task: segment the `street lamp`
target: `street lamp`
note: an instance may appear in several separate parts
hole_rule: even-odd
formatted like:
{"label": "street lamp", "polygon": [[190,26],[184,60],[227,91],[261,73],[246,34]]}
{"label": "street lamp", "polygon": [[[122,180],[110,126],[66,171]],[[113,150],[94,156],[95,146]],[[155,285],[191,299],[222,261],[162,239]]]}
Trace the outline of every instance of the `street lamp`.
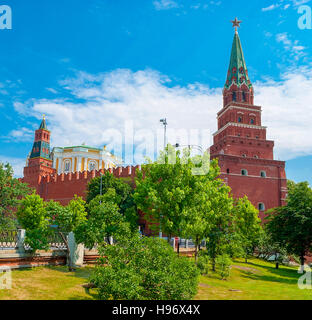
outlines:
{"label": "street lamp", "polygon": [[167,124],[167,119],[165,118],[163,119],[162,119],[159,121],[163,124],[164,128],[164,151],[166,147],[166,133],[168,122]]}
{"label": "street lamp", "polygon": [[178,143],[177,142],[175,146],[176,148],[187,147],[189,150],[190,152],[192,148],[195,149],[199,150],[203,155],[203,150],[201,146],[197,145],[181,145]]}
{"label": "street lamp", "polygon": [[[103,174],[104,173],[100,172],[101,177],[100,182],[100,196],[102,196],[102,180]],[[100,204],[102,204],[102,198],[100,198]]]}

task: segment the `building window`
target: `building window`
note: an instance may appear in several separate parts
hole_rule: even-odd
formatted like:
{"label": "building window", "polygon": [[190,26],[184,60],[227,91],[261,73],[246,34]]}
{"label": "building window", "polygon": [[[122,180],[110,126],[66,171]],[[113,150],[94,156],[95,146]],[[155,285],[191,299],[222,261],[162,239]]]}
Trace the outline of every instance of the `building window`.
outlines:
{"label": "building window", "polygon": [[236,96],[236,92],[233,92],[232,98],[233,96],[233,101],[236,101],[237,100]]}
{"label": "building window", "polygon": [[259,203],[258,206],[258,210],[261,211],[265,211],[265,207],[264,203]]}
{"label": "building window", "polygon": [[230,172],[230,169],[227,169],[227,174],[231,173]]}
{"label": "building window", "polygon": [[242,123],[242,117],[239,117],[238,120],[239,123]]}
{"label": "building window", "polygon": [[251,119],[250,122],[253,126],[255,124],[255,120],[253,119]]}
{"label": "building window", "polygon": [[241,175],[244,176],[248,176],[248,171],[246,169],[242,169],[241,171]]}
{"label": "building window", "polygon": [[242,92],[242,99],[244,103],[246,100],[246,96],[245,92]]}
{"label": "building window", "polygon": [[64,171],[67,172],[71,171],[70,170],[70,161],[68,160],[66,161],[65,162]]}
{"label": "building window", "polygon": [[92,162],[89,163],[89,171],[97,170],[96,169],[96,163],[92,161]]}
{"label": "building window", "polygon": [[261,171],[260,174],[262,178],[266,178],[266,172],[265,171]]}

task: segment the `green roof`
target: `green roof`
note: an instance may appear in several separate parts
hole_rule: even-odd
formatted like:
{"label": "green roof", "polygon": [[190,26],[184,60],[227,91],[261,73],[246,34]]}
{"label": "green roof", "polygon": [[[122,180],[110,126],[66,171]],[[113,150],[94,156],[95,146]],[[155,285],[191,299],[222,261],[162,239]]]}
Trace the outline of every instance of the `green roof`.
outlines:
{"label": "green roof", "polygon": [[47,130],[47,127],[46,122],[44,117],[40,125],[39,129],[42,129]]}
{"label": "green roof", "polygon": [[79,148],[83,148],[96,150],[100,151],[103,149],[99,148],[92,147],[90,146],[83,145],[81,146],[76,146],[64,147],[61,149],[66,149]]}
{"label": "green roof", "polygon": [[240,39],[238,33],[236,32],[234,36],[234,38],[232,48],[230,61],[230,65],[228,71],[225,87],[228,88],[234,83],[240,86],[245,83],[249,88],[253,86],[252,85],[249,78],[244,56],[242,48]]}

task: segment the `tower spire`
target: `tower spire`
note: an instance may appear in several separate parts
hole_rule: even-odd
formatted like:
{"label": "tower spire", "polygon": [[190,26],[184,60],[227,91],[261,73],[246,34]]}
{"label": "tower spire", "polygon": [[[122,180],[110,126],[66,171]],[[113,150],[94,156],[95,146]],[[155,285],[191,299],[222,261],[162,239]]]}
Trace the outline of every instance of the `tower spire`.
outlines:
{"label": "tower spire", "polygon": [[46,120],[45,122],[46,117],[44,113],[42,116],[43,118],[41,123],[39,129],[42,129],[47,130]]}
{"label": "tower spire", "polygon": [[232,21],[235,31],[231,53],[230,62],[225,85],[224,88],[224,103],[225,105],[233,101],[242,102],[250,104],[253,104],[253,90],[251,81],[250,81],[246,64],[240,39],[237,29],[240,27],[241,21],[236,18]]}

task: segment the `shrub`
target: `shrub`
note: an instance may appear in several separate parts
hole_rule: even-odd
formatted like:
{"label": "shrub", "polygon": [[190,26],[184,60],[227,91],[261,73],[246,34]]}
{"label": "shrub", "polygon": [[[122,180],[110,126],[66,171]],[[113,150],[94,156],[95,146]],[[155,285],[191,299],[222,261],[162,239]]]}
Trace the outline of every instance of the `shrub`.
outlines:
{"label": "shrub", "polygon": [[205,254],[200,254],[199,258],[197,262],[197,266],[199,270],[202,275],[207,275],[209,272],[209,255],[208,257],[207,253],[203,253]]}
{"label": "shrub", "polygon": [[231,260],[228,255],[224,254],[219,256],[218,256],[216,260],[217,273],[219,273],[222,279],[222,280],[226,280],[229,277],[230,273],[230,269],[232,261]]}
{"label": "shrub", "polygon": [[100,248],[101,257],[93,275],[90,280],[99,290],[99,295],[100,299],[127,300],[188,300],[193,298],[197,291],[198,280],[199,272],[193,262],[184,257],[178,257],[173,250],[164,240],[152,238],[140,237],[136,235],[130,239],[122,240],[114,246],[107,246]]}

